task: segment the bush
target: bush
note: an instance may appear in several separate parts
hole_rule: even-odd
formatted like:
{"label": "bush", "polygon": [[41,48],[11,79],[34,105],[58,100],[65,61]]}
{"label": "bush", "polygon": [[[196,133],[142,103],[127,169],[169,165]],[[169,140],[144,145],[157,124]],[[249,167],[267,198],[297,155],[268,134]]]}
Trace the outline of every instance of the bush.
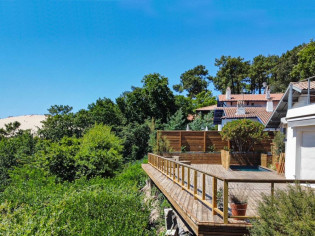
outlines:
{"label": "bush", "polygon": [[205,130],[207,126],[209,130],[214,129],[213,122],[213,114],[214,113],[210,112],[209,113],[205,115],[199,114],[195,117],[194,121],[192,121],[189,125],[191,129],[191,130],[196,131]]}
{"label": "bush", "polygon": [[127,166],[125,170],[115,178],[111,179],[93,178],[89,180],[82,178],[71,183],[67,182],[56,184],[56,180],[54,176],[50,176],[43,170],[33,166],[27,165],[22,168],[18,168],[11,173],[11,177],[12,181],[10,185],[4,192],[0,194],[0,235],[117,235],[155,235],[154,230],[150,229],[148,220],[150,213],[149,209],[143,202],[142,196],[139,190],[143,185],[145,176],[141,169],[140,162],[132,165]]}
{"label": "bush", "polygon": [[16,135],[9,138],[4,137],[0,139],[0,191],[2,191],[9,180],[9,171],[16,166],[20,165],[29,161],[29,156],[31,156],[34,152],[36,141],[32,135],[29,131],[19,131]]}
{"label": "bush", "polygon": [[143,159],[143,157],[147,154],[148,150],[148,143],[150,136],[150,130],[149,125],[145,124],[132,123],[122,128],[122,131],[118,133],[124,141],[123,146],[123,155],[126,161]]}
{"label": "bush", "polygon": [[247,152],[253,150],[255,144],[256,144],[269,137],[264,131],[265,126],[258,122],[246,119],[238,119],[240,120],[235,120],[227,123],[223,128],[221,133],[222,139],[228,141],[232,141],[232,145],[234,150],[241,152]]}
{"label": "bush", "polygon": [[260,218],[256,221],[253,222],[253,226],[251,229],[251,235],[264,236],[277,236],[284,235],[301,236],[299,235],[308,236],[314,235],[315,229],[315,193],[310,189],[305,190],[299,184],[294,186],[289,186],[288,192],[281,190],[276,191],[274,197],[268,196],[264,196],[262,203],[260,203],[258,210]]}
{"label": "bush", "polygon": [[278,131],[275,135],[273,140],[275,153],[278,155],[281,155],[279,154],[285,152],[285,142],[284,144],[285,135],[282,133]]}
{"label": "bush", "polygon": [[112,133],[110,127],[103,125],[97,125],[97,124],[87,132],[83,137],[81,143],[80,148],[75,158],[76,160],[77,170],[76,177],[86,176],[89,178],[96,176],[100,176],[104,177],[113,176],[115,171],[121,167],[122,161],[122,152],[123,148],[122,143],[123,141]]}

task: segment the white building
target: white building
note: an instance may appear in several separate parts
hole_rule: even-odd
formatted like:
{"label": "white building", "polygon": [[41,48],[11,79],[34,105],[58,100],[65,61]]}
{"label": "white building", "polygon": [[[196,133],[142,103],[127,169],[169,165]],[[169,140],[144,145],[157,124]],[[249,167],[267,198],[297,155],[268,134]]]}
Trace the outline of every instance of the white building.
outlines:
{"label": "white building", "polygon": [[272,128],[281,127],[286,134],[285,161],[285,175],[287,179],[310,180],[315,180],[315,101],[315,81],[309,83],[306,81],[304,82],[299,82],[291,83],[285,93],[272,115],[267,124],[267,127]]}

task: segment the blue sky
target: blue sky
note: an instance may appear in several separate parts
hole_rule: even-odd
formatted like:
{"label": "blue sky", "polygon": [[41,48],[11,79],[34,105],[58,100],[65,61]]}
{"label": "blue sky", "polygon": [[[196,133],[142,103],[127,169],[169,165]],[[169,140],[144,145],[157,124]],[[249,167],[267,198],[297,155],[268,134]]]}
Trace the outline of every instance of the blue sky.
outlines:
{"label": "blue sky", "polygon": [[73,106],[75,111],[85,107],[100,97],[107,97],[114,99],[132,86],[141,86],[141,79],[145,74],[157,72],[169,78],[170,85],[178,83],[180,74],[200,64],[204,64],[213,76],[216,72],[214,60],[222,55],[241,56],[248,60],[260,54],[280,54],[303,42],[308,42],[315,36],[315,0],[293,1],[269,1],[183,0],[70,0],[0,1],[0,118],[28,114],[44,114],[51,105],[60,104]]}

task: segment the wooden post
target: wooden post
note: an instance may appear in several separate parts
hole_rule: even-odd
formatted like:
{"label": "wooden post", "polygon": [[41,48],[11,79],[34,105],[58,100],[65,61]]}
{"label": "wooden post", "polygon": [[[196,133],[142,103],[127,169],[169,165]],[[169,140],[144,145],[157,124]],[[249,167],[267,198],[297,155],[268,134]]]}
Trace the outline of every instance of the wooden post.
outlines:
{"label": "wooden post", "polygon": [[224,187],[223,202],[224,206],[223,204],[223,216],[224,224],[228,224],[228,183],[225,179],[224,181]]}
{"label": "wooden post", "polygon": [[267,167],[268,163],[267,165],[267,154],[261,154],[261,166],[266,167]]}
{"label": "wooden post", "polygon": [[188,168],[188,174],[187,185],[189,191],[190,189],[190,168]]}
{"label": "wooden post", "polygon": [[194,170],[194,198],[196,201],[197,197],[197,170]]}
{"label": "wooden post", "polygon": [[205,153],[207,148],[206,147],[206,131],[204,131],[204,151]]}
{"label": "wooden post", "polygon": [[175,182],[175,167],[176,163],[175,162],[171,162],[173,163],[173,182]]}
{"label": "wooden post", "polygon": [[217,208],[217,179],[218,178],[214,177],[212,179],[213,184],[212,182],[212,203],[213,207],[212,211],[213,215],[216,215],[217,214],[215,210],[213,209]]}
{"label": "wooden post", "polygon": [[205,193],[206,189],[206,177],[205,179],[206,176],[203,172],[202,177],[202,200],[205,200],[206,191]]}
{"label": "wooden post", "polygon": [[181,180],[182,185],[182,189],[184,189],[184,182],[185,184],[184,179],[184,166],[182,166],[182,182]]}
{"label": "wooden post", "polygon": [[179,140],[179,150],[181,153],[182,139],[182,131],[180,131]]}
{"label": "wooden post", "polygon": [[180,179],[179,172],[180,168],[179,164],[175,164],[177,165],[177,180],[179,184]]}
{"label": "wooden post", "polygon": [[273,202],[274,194],[274,184],[272,181],[271,186],[271,194],[272,200]]}

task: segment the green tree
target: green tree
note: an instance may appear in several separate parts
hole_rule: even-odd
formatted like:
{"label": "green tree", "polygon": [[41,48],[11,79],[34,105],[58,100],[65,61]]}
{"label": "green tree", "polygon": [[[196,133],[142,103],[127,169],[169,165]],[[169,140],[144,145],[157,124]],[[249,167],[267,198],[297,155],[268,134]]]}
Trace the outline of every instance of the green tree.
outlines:
{"label": "green tree", "polygon": [[37,153],[36,154],[36,159],[44,169],[48,171],[52,174],[56,176],[63,181],[72,181],[75,179],[77,170],[76,161],[75,157],[78,152],[80,148],[80,139],[74,138],[64,137],[58,142],[52,143]]}
{"label": "green tree", "polygon": [[294,82],[299,81],[300,78],[296,76],[296,74],[291,73],[294,67],[294,66],[298,64],[298,54],[301,49],[306,45],[304,44],[292,48],[294,49],[290,50],[289,50],[281,55],[275,66],[272,70],[272,74],[273,74],[270,81],[271,89],[272,92],[284,92],[287,88],[290,82]]}
{"label": "green tree", "polygon": [[189,124],[190,129],[196,131],[205,130],[207,126],[209,131],[210,130],[214,128],[213,123],[213,112],[209,112],[209,113],[204,115],[200,113],[196,116],[194,120]]}
{"label": "green tree", "polygon": [[166,130],[183,130],[185,127],[186,119],[182,111],[182,109],[180,109],[172,116],[171,116],[164,128]]}
{"label": "green tree", "polygon": [[199,108],[207,106],[214,105],[217,103],[217,100],[215,96],[213,96],[211,91],[202,91],[201,93],[197,94],[195,98],[193,100],[192,98],[193,109],[194,111]]}
{"label": "green tree", "polygon": [[225,56],[221,56],[221,58],[215,58],[215,64],[218,68],[218,71],[215,77],[209,75],[209,80],[212,81],[216,89],[224,93],[227,87],[230,87],[232,94],[239,94],[245,90],[246,86],[249,81],[248,77],[250,65],[250,61],[244,61],[244,58],[238,57]]}
{"label": "green tree", "polygon": [[123,141],[111,132],[111,128],[107,126],[99,124],[97,124],[89,130],[87,132],[83,137],[81,143],[80,148],[76,156],[76,163],[77,169],[76,177],[86,176],[89,178],[96,176],[103,176],[101,177],[113,176],[116,170],[121,167],[122,161],[122,153],[123,147],[122,145]]}
{"label": "green tree", "polygon": [[147,123],[142,124],[134,123],[130,123],[122,128],[121,131],[117,132],[120,137],[124,140],[123,145],[123,154],[125,162],[127,161],[136,160],[142,159],[148,152],[148,144],[150,133],[150,129]]}
{"label": "green tree", "polygon": [[223,140],[230,141],[232,145],[234,150],[241,152],[248,152],[253,150],[255,144],[256,144],[267,138],[267,134],[264,130],[265,126],[259,122],[254,121],[247,119],[240,119],[229,122],[225,125],[220,133]]}
{"label": "green tree", "polygon": [[120,111],[118,107],[111,99],[107,98],[102,98],[104,99],[99,99],[94,103],[88,105],[88,109],[90,118],[92,124],[98,123],[99,124],[104,124],[112,126],[116,126],[121,124],[121,118]]}
{"label": "green tree", "polygon": [[314,235],[315,229],[315,195],[311,188],[306,189],[297,184],[294,186],[288,185],[289,190],[277,190],[274,195],[274,197],[268,196],[263,196],[263,201],[259,204],[258,211],[260,218],[253,222],[253,226],[250,230],[252,236],[282,236],[286,235],[295,236],[310,236]]}
{"label": "green tree", "polygon": [[292,77],[301,79],[305,79],[309,77],[315,76],[315,42],[313,40],[309,43],[302,49],[298,52],[298,63],[294,66],[292,71],[290,74]]}
{"label": "green tree", "polygon": [[190,97],[194,97],[198,94],[207,89],[208,82],[206,80],[208,73],[208,71],[205,66],[201,65],[199,65],[189,70],[180,75],[180,84],[175,85],[174,84],[173,89],[178,92],[183,92],[185,89],[188,93],[189,98]]}
{"label": "green tree", "polygon": [[275,66],[278,60],[278,56],[268,56],[268,57],[261,55],[259,55],[254,58],[252,63],[250,66],[249,74],[250,80],[250,89],[251,93],[255,93],[258,89],[258,93],[261,94],[264,82],[269,83],[270,79],[273,75],[272,70]]}
{"label": "green tree", "polygon": [[48,109],[49,113],[46,120],[42,121],[43,125],[43,126],[40,130],[39,128],[38,134],[42,137],[46,139],[50,139],[56,141],[60,140],[61,139],[65,136],[69,137],[76,136],[78,137],[81,132],[79,130],[77,126],[76,127],[74,121],[75,117],[75,114],[70,111],[72,111],[72,107],[67,105],[66,106],[62,105],[53,105]]}
{"label": "green tree", "polygon": [[149,118],[161,119],[162,122],[166,122],[169,116],[175,113],[176,109],[175,100],[174,96],[172,92],[168,86],[168,78],[164,77],[159,74],[155,73],[144,76],[143,81],[142,79],[143,87],[141,88],[137,88],[133,87],[131,92],[126,92],[116,100],[119,108],[128,123],[136,122],[139,123],[144,123],[145,120]]}
{"label": "green tree", "polygon": [[193,102],[192,98],[181,95],[175,95],[175,103],[178,111],[178,109],[181,109],[182,111],[184,116],[186,117],[189,115],[187,114],[192,114],[194,111]]}
{"label": "green tree", "polygon": [[19,128],[21,124],[17,121],[13,122],[10,123],[6,124],[5,123],[5,128],[0,128],[0,139],[4,137],[10,137],[14,136],[19,132]]}
{"label": "green tree", "polygon": [[19,131],[15,136],[11,136],[8,138],[4,138],[0,139],[0,193],[9,182],[9,172],[15,167],[26,163],[29,161],[29,157],[34,153],[36,142],[29,130],[25,131]]}

